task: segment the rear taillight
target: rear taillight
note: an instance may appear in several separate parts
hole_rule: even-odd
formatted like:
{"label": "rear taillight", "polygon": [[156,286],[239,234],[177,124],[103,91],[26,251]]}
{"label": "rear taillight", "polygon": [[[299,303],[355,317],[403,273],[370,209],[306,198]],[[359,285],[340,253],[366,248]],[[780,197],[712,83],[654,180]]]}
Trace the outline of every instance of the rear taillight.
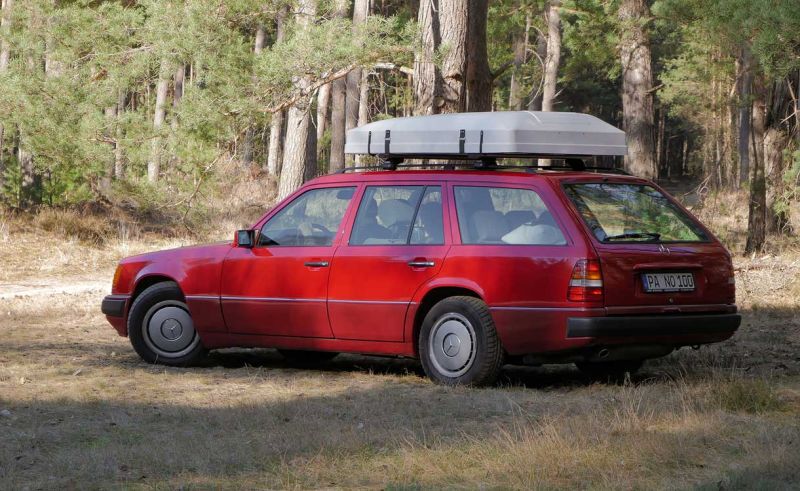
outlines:
{"label": "rear taillight", "polygon": [[603,283],[599,260],[579,260],[574,267],[570,281],[567,296],[568,300],[579,302],[599,302],[603,300]]}

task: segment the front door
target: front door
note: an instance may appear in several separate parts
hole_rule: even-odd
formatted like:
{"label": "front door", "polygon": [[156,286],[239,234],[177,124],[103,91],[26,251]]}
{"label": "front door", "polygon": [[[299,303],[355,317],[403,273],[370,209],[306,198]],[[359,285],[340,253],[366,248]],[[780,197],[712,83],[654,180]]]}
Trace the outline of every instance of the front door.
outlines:
{"label": "front door", "polygon": [[267,220],[261,229],[257,246],[253,248],[234,248],[227,257],[223,265],[221,291],[222,310],[230,332],[247,334],[331,338],[332,334],[326,308],[327,288],[332,257],[338,241],[338,232],[356,187],[322,187],[308,190],[295,198]]}
{"label": "front door", "polygon": [[339,246],[333,259],[330,282],[328,308],[334,336],[339,339],[402,342],[406,312],[414,293],[440,270],[448,249],[443,218],[442,185],[387,185],[371,185],[365,188],[348,242]]}

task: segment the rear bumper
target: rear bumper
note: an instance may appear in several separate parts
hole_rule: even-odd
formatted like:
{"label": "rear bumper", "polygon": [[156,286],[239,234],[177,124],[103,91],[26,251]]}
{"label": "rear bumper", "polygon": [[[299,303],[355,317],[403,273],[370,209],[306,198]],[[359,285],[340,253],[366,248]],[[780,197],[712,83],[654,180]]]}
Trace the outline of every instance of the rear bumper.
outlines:
{"label": "rear bumper", "polygon": [[727,333],[731,334],[738,329],[741,322],[741,315],[734,313],[724,314],[705,314],[665,316],[615,316],[593,317],[572,317],[567,320],[567,338],[619,338],[623,337],[684,336],[711,335]]}

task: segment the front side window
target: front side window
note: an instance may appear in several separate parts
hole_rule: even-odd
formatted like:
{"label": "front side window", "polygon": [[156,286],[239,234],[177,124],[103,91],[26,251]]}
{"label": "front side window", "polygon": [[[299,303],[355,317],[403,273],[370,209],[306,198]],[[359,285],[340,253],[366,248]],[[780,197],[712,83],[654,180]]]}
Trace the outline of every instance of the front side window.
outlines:
{"label": "front side window", "polygon": [[707,241],[708,237],[703,231],[688,215],[675,205],[663,194],[650,185],[619,183],[581,183],[564,185],[565,192],[575,206],[584,221],[597,239],[606,243],[629,242],[698,242]]}
{"label": "front side window", "polygon": [[467,244],[530,245],[566,245],[566,239],[547,207],[535,191],[526,189],[494,187],[458,186],[455,189],[455,198],[462,243]]}
{"label": "front side window", "polygon": [[355,191],[355,187],[337,187],[309,190],[296,198],[268,221],[262,228],[259,240],[259,245],[270,246],[330,246],[339,228],[350,201]]}
{"label": "front side window", "polygon": [[443,244],[443,234],[441,188],[437,186],[371,186],[366,188],[357,213],[349,243],[351,245],[394,245],[417,244]]}

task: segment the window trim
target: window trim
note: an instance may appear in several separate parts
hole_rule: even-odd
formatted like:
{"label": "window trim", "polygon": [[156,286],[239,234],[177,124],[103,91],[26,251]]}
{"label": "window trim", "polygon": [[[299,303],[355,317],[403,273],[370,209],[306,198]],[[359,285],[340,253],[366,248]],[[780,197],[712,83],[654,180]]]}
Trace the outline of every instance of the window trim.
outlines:
{"label": "window trim", "polygon": [[[451,181],[449,185],[452,198],[452,212],[454,217],[453,224],[454,228],[453,233],[457,234],[458,240],[457,244],[465,246],[494,247],[526,247],[543,248],[554,247],[563,248],[572,246],[573,242],[562,220],[555,211],[557,207],[552,206],[547,197],[538,187],[531,185],[522,185],[502,182],[489,183],[485,182]],[[530,191],[536,194],[551,214],[558,227],[559,230],[564,238],[565,244],[504,244],[506,243],[492,244],[468,243],[464,242],[461,233],[461,224],[458,215],[458,207],[456,193],[456,187],[474,187],[506,189],[515,189],[519,190]]]}
{"label": "window trim", "polygon": [[[349,222],[355,198],[361,194],[360,192],[363,186],[359,183],[349,182],[344,183],[332,183],[306,187],[302,187],[286,198],[257,222],[251,229],[258,230],[259,238],[253,248],[264,249],[273,247],[288,248],[327,248],[336,247],[339,243],[340,236],[344,233]],[[265,225],[298,199],[309,192],[327,189],[337,189],[352,188],[353,192],[344,214],[338,228],[334,233],[331,243],[327,245],[269,245],[260,243],[260,238]]]}
{"label": "window trim", "polygon": [[[685,244],[689,245],[714,243],[716,240],[714,235],[704,224],[687,209],[678,202],[674,197],[654,183],[643,181],[615,180],[611,181],[587,180],[569,180],[560,182],[560,189],[571,212],[593,242],[602,247],[620,245],[657,245],[661,244],[670,245]],[[617,240],[609,242],[599,240],[586,222],[577,207],[567,192],[566,187],[570,185],[586,185],[588,184],[601,184],[624,185],[646,186],[656,190],[666,198],[668,202],[678,210],[686,215],[694,225],[698,227],[706,236],[706,240],[690,241],[673,241]]]}
{"label": "window trim", "polygon": [[[448,243],[447,232],[447,222],[445,219],[445,211],[447,199],[445,192],[445,184],[437,181],[430,182],[424,181],[414,182],[388,183],[380,182],[376,183],[370,182],[365,183],[359,194],[358,204],[353,211],[352,221],[346,243],[342,244],[351,247],[395,247],[412,246],[416,247],[435,246],[443,246]],[[377,188],[380,187],[418,187],[422,188],[419,200],[416,204],[405,243],[383,244],[355,244],[351,243],[361,205],[366,194],[371,187]],[[439,187],[441,198],[442,224],[443,240],[441,243],[433,244],[414,244],[410,243],[411,237],[421,205],[429,187]]]}

